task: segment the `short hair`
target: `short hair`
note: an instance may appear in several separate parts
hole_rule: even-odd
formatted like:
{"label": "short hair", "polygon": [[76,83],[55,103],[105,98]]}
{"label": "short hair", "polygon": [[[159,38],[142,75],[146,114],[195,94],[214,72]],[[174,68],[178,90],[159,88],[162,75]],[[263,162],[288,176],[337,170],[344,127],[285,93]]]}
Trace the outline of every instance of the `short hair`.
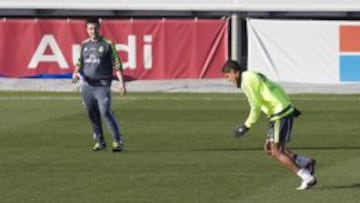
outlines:
{"label": "short hair", "polygon": [[242,67],[241,66],[238,62],[230,59],[227,61],[226,61],[222,68],[222,72],[224,73],[228,73],[232,71],[238,72],[242,72],[246,70],[246,68]]}
{"label": "short hair", "polygon": [[87,18],[85,24],[85,25],[92,24],[98,24],[96,25],[100,26],[100,23],[98,18],[94,17],[89,17],[91,18]]}

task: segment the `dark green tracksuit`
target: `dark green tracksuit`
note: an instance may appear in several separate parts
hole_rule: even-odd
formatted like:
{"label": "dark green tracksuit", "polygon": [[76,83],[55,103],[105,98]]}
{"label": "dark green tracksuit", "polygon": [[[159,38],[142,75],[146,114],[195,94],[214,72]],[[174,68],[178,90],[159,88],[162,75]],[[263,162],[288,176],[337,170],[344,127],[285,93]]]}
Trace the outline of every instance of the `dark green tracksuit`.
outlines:
{"label": "dark green tracksuit", "polygon": [[111,109],[111,92],[110,90],[114,67],[121,71],[122,71],[122,65],[113,43],[101,37],[98,41],[85,40],[81,46],[81,54],[77,65],[80,65],[80,74],[82,75],[83,83],[81,90],[81,95],[91,123],[93,131],[94,139],[100,143],[105,144],[101,120],[101,116],[104,118],[115,142],[123,142],[118,123]]}

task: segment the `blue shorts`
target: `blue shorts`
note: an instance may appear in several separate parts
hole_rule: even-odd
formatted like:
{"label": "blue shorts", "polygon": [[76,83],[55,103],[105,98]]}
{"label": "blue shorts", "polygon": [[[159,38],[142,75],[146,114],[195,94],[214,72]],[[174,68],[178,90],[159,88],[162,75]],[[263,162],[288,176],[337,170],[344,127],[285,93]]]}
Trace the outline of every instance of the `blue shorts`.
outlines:
{"label": "blue shorts", "polygon": [[267,139],[271,142],[276,143],[286,143],[290,141],[291,133],[292,133],[293,119],[295,119],[291,116],[289,116],[274,121],[270,121],[269,123],[269,127],[267,135]]}

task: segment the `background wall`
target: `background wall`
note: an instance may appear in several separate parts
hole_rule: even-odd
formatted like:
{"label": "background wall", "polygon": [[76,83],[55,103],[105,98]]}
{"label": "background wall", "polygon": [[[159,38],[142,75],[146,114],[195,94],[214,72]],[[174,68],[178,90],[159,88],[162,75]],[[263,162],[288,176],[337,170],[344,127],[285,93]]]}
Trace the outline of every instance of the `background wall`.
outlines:
{"label": "background wall", "polygon": [[[218,78],[222,76],[219,69],[227,58],[228,54],[228,19],[222,19],[130,19],[126,20],[122,19],[102,19],[101,24],[101,34],[112,41],[122,60],[125,76],[131,80],[166,79],[185,79]],[[1,41],[0,58],[6,59],[0,61],[0,75],[6,77],[70,78],[80,54],[80,44],[88,37],[85,31],[84,20],[78,20],[70,19],[6,19],[0,22],[0,37]]]}
{"label": "background wall", "polygon": [[[269,60],[265,61],[259,50],[254,52],[254,43],[255,35],[251,34],[254,30],[249,25],[250,19],[254,22],[262,19],[264,23],[269,20],[280,20],[283,24],[290,20],[304,20],[304,24],[316,20],[329,22],[343,20],[352,22],[360,19],[360,2],[353,0],[331,0],[327,1],[315,0],[288,1],[284,0],[218,0],[202,1],[198,0],[192,1],[141,0],[129,1],[106,0],[102,1],[92,0],[64,0],[56,1],[46,0],[41,1],[17,0],[13,1],[3,0],[0,4],[0,15],[4,21],[14,19],[64,19],[81,20],[90,16],[96,16],[106,20],[125,20],[138,19],[142,20],[181,19],[192,20],[196,19],[215,20],[229,19],[226,41],[227,39],[226,57],[239,61],[241,65],[256,70],[267,71],[273,79],[286,83],[311,84],[327,84],[356,83],[358,80],[341,78],[340,64],[352,65],[355,60],[340,60],[340,51],[330,52],[312,55],[308,50],[321,52],[319,45],[313,49],[304,49],[298,46],[296,49],[290,50],[294,44],[289,36],[286,43],[279,42],[278,46],[287,47],[285,52],[274,51],[273,46],[271,60],[277,57],[287,62],[285,66],[293,68],[275,72],[261,69],[265,66],[274,70],[274,66],[269,66]],[[340,39],[335,29],[326,33],[326,38],[318,37],[329,41],[325,45],[335,47]],[[304,53],[290,59],[285,56],[293,51],[301,51]],[[323,73],[315,80],[308,76],[313,76],[310,69]],[[302,61],[314,61],[314,64],[303,65],[299,66]],[[321,25],[305,28],[319,30],[317,26]],[[286,67],[281,65],[276,64],[276,68]],[[290,76],[287,72],[294,72],[295,75]],[[320,56],[316,63],[315,56]],[[261,32],[266,32],[264,27]],[[288,32],[292,29],[285,28]],[[305,71],[299,74],[299,70]],[[262,36],[261,40],[267,39]],[[258,28],[255,32],[260,32]],[[267,44],[267,48],[272,47]],[[309,56],[314,57],[309,60]],[[353,57],[343,57],[348,59]],[[297,63],[296,65],[290,63]]]}
{"label": "background wall", "polygon": [[249,68],[264,73],[274,80],[283,82],[304,83],[331,84],[335,84],[349,82],[360,82],[360,25],[359,21],[342,21],[288,20],[268,20],[248,19],[249,55]]}

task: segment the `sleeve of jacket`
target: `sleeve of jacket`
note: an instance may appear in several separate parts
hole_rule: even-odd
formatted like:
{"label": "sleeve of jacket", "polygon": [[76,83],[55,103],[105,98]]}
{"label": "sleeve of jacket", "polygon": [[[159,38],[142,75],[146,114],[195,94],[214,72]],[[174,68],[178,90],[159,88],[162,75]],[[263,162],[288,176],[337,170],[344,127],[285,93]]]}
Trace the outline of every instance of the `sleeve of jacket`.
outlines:
{"label": "sleeve of jacket", "polygon": [[75,65],[79,67],[81,69],[82,69],[83,63],[82,53],[84,46],[84,41],[81,45],[81,47],[79,51],[79,58],[77,60]]}
{"label": "sleeve of jacket", "polygon": [[114,43],[110,41],[109,43],[110,43],[111,54],[112,58],[112,62],[115,69],[122,72],[123,70],[123,65],[118,54]]}
{"label": "sleeve of jacket", "polygon": [[244,93],[247,97],[250,107],[250,111],[248,116],[245,122],[245,125],[249,128],[251,128],[259,119],[261,115],[261,111],[262,99],[260,89],[260,82],[259,78],[255,75],[250,74],[248,75],[244,75],[242,83],[242,89]]}

